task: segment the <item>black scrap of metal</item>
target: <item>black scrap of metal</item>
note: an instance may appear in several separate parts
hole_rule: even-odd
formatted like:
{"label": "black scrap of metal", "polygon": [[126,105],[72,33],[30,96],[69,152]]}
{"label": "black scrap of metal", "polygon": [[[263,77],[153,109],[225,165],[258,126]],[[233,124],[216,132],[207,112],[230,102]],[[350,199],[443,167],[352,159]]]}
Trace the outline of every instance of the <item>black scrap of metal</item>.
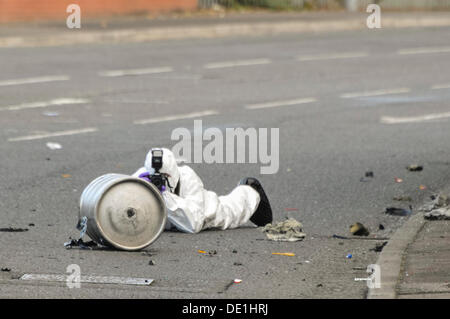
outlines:
{"label": "black scrap of metal", "polygon": [[388,241],[384,241],[386,242],[376,244],[376,246],[375,247],[370,249],[370,251],[381,252],[386,245],[387,245]]}
{"label": "black scrap of metal", "polygon": [[409,210],[401,208],[391,207],[386,208],[385,213],[386,214],[394,216],[408,216],[412,214],[412,207],[413,206],[409,205]]}
{"label": "black scrap of metal", "polygon": [[82,238],[76,240],[74,239],[68,238],[71,240],[63,244],[68,249],[70,249],[74,247],[78,247],[82,249],[92,249],[98,246],[94,241],[90,241],[86,242],[83,241]]}
{"label": "black scrap of metal", "polygon": [[350,237],[342,236],[335,234],[331,237],[333,238],[340,239],[351,240],[355,239],[356,240],[389,240],[389,238],[387,237],[359,237],[361,236]]}
{"label": "black scrap of metal", "polygon": [[28,228],[17,228],[9,227],[7,228],[0,228],[0,232],[25,232],[29,230]]}
{"label": "black scrap of metal", "polygon": [[410,165],[406,167],[407,170],[413,172],[418,172],[423,170],[423,166],[422,165],[412,164],[414,165]]}

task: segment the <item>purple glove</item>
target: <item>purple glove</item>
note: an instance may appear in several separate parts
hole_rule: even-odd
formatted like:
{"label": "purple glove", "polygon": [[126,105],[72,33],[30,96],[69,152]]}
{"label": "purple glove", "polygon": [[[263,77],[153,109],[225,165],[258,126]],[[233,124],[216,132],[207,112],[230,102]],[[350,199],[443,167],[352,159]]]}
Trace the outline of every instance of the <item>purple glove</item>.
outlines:
{"label": "purple glove", "polygon": [[148,177],[150,176],[149,172],[143,172],[145,173],[141,173],[139,176],[139,178],[143,179],[149,182],[151,182],[150,178]]}

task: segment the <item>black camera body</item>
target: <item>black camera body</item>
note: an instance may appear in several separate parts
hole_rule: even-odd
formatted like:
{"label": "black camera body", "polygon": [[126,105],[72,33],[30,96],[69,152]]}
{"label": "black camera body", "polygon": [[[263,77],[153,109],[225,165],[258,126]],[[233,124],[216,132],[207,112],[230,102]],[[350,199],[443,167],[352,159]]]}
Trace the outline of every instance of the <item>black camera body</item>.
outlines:
{"label": "black camera body", "polygon": [[163,151],[159,149],[154,149],[156,150],[152,150],[152,167],[154,168],[155,172],[148,177],[151,183],[157,187],[161,192],[165,191],[167,186],[167,178],[159,172],[163,165]]}

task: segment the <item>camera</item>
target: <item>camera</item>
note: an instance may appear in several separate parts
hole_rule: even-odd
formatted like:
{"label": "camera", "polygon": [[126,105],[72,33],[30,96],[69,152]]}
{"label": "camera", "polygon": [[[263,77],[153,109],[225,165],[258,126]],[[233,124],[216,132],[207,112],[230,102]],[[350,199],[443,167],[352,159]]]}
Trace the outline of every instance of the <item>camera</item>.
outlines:
{"label": "camera", "polygon": [[152,150],[152,166],[155,170],[154,174],[150,175],[148,177],[151,183],[153,184],[162,192],[166,189],[167,179],[166,177],[159,172],[163,165],[163,151],[159,149],[154,149],[156,150]]}
{"label": "camera", "polygon": [[159,149],[152,149],[152,167],[154,170],[153,174],[146,172],[139,175],[139,177],[151,183],[161,191],[159,192],[164,192],[167,188],[168,185],[171,189],[167,176],[163,173],[160,173],[160,169],[162,168],[163,164],[163,150]]}

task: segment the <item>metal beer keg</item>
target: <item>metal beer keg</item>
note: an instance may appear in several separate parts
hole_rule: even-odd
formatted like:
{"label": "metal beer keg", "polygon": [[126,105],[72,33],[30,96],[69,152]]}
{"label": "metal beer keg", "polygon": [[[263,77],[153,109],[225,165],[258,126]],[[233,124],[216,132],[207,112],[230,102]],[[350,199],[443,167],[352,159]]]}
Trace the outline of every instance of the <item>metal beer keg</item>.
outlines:
{"label": "metal beer keg", "polygon": [[162,195],[155,186],[139,178],[120,174],[107,174],[97,178],[86,187],[81,196],[80,203],[79,220],[87,216],[87,226],[86,233],[95,243],[114,247],[118,249],[131,251],[143,249],[155,241],[163,232],[167,217],[166,208]]}

